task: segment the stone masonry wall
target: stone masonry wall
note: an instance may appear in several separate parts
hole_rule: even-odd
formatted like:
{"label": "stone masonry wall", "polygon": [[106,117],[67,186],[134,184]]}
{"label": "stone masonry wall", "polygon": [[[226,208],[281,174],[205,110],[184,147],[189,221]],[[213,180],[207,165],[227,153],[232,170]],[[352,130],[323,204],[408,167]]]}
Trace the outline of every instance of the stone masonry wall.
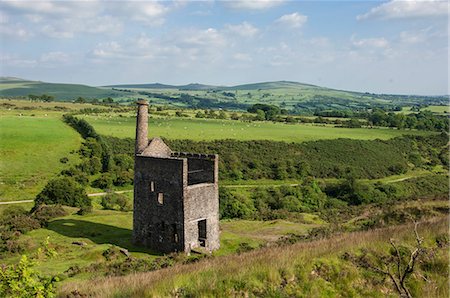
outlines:
{"label": "stone masonry wall", "polygon": [[134,213],[133,222],[133,238],[135,243],[143,245],[157,251],[161,252],[184,251],[184,224],[183,203],[184,187],[186,187],[187,165],[187,159],[169,158],[160,158],[140,156],[136,156],[135,171]]}
{"label": "stone masonry wall", "polygon": [[198,237],[198,220],[206,219],[207,240],[205,248],[211,251],[219,248],[220,244],[219,237],[219,211],[218,188],[217,184],[211,183],[206,183],[189,186],[186,189],[184,201],[184,217],[185,239],[185,250],[188,251],[191,249],[199,246]]}

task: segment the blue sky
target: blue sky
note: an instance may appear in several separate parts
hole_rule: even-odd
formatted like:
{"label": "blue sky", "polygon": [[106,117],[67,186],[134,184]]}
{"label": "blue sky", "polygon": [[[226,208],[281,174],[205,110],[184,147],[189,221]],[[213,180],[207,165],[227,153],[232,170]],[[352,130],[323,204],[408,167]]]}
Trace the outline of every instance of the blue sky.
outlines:
{"label": "blue sky", "polygon": [[2,1],[0,3],[0,75],[52,82],[81,83],[91,85],[156,82],[174,84],[200,83],[218,85],[230,85],[266,81],[288,80],[341,89],[382,93],[421,94],[448,94],[448,26],[449,7],[447,1],[414,1],[400,0],[378,1],[211,1],[42,1]]}

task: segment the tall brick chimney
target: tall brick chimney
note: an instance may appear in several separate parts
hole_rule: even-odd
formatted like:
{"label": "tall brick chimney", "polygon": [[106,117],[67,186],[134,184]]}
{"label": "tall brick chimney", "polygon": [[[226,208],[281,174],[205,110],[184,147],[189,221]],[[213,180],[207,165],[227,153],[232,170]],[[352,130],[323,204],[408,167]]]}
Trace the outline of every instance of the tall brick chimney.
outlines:
{"label": "tall brick chimney", "polygon": [[139,154],[143,152],[143,151],[148,145],[148,103],[144,99],[140,99],[137,101],[138,109],[137,114],[136,131],[135,150],[135,154]]}

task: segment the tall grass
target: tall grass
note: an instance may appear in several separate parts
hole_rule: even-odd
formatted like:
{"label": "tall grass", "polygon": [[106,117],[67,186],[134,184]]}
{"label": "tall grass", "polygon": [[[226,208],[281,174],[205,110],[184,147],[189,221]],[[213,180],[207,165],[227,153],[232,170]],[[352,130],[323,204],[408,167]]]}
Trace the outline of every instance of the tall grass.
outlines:
{"label": "tall grass", "polygon": [[[343,234],[327,239],[300,243],[283,247],[271,247],[231,256],[211,258],[193,264],[179,265],[170,268],[148,273],[133,274],[128,276],[105,278],[81,283],[77,282],[63,285],[60,289],[60,295],[63,296],[75,290],[97,297],[156,297],[179,296],[206,297],[255,296],[282,296],[286,295],[313,296],[382,296],[396,295],[388,281],[379,280],[340,258],[344,252],[350,252],[365,248],[387,251],[389,238],[394,237],[400,241],[413,243],[413,226],[409,224],[381,229]],[[433,281],[433,286],[416,276],[414,278],[415,292],[423,297],[447,297],[448,287],[445,276],[429,273],[428,278]],[[419,232],[430,244],[436,235],[448,232],[448,218],[436,218],[420,223]],[[448,269],[448,254],[441,256]],[[380,281],[378,285],[370,280]]]}

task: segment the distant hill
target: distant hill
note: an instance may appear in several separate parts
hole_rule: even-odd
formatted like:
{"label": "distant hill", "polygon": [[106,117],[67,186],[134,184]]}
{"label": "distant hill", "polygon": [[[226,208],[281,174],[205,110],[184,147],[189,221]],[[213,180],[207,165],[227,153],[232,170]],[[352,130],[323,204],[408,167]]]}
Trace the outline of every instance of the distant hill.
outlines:
{"label": "distant hill", "polygon": [[54,96],[56,100],[63,101],[73,100],[79,97],[83,97],[89,99],[98,98],[98,99],[110,97],[114,98],[124,96],[125,93],[118,91],[109,89],[87,86],[88,85],[74,84],[48,83],[37,81],[31,81],[13,77],[0,77],[0,97],[25,97],[31,94],[36,95],[48,94]]}
{"label": "distant hill", "polygon": [[222,86],[194,83],[183,85],[172,85],[159,83],[137,84],[121,84],[98,87],[76,84],[51,83],[27,80],[15,77],[0,77],[0,97],[26,97],[31,94],[36,95],[48,94],[54,96],[57,101],[65,101],[74,100],[80,97],[88,99],[101,99],[109,97],[113,98],[120,102],[129,102],[139,98],[144,98],[153,104],[166,104],[181,107],[211,109],[218,109],[245,110],[249,106],[256,103],[264,103],[276,105],[299,114],[311,114],[319,110],[344,110],[363,111],[375,108],[384,108],[397,111],[403,107],[431,105],[448,106],[448,96],[428,96],[377,94],[339,90],[308,84],[290,81],[280,81],[255,83],[232,86]]}
{"label": "distant hill", "polygon": [[258,90],[281,89],[285,88],[296,89],[301,89],[312,88],[323,89],[323,87],[313,85],[289,81],[277,81],[275,82],[267,82],[247,84],[231,86],[221,86],[209,85],[194,83],[189,84],[185,85],[170,85],[158,83],[140,84],[124,84],[103,86],[103,87],[116,88],[145,89],[166,89],[189,90],[193,91],[198,90]]}
{"label": "distant hill", "polygon": [[216,87],[218,86],[205,85],[203,84],[193,83],[186,85],[170,85],[158,83],[152,83],[148,84],[128,84],[112,85],[104,86],[102,87],[117,88],[122,88],[127,89],[125,88],[134,89],[166,89],[187,90],[210,90],[218,88]]}
{"label": "distant hill", "polygon": [[248,84],[238,85],[230,87],[227,87],[227,89],[234,90],[259,90],[278,89],[282,89],[286,88],[293,89],[309,89],[313,88],[320,89],[329,89],[327,88],[321,87],[309,84],[299,83],[300,82],[284,81],[276,81],[274,82],[267,82]]}

